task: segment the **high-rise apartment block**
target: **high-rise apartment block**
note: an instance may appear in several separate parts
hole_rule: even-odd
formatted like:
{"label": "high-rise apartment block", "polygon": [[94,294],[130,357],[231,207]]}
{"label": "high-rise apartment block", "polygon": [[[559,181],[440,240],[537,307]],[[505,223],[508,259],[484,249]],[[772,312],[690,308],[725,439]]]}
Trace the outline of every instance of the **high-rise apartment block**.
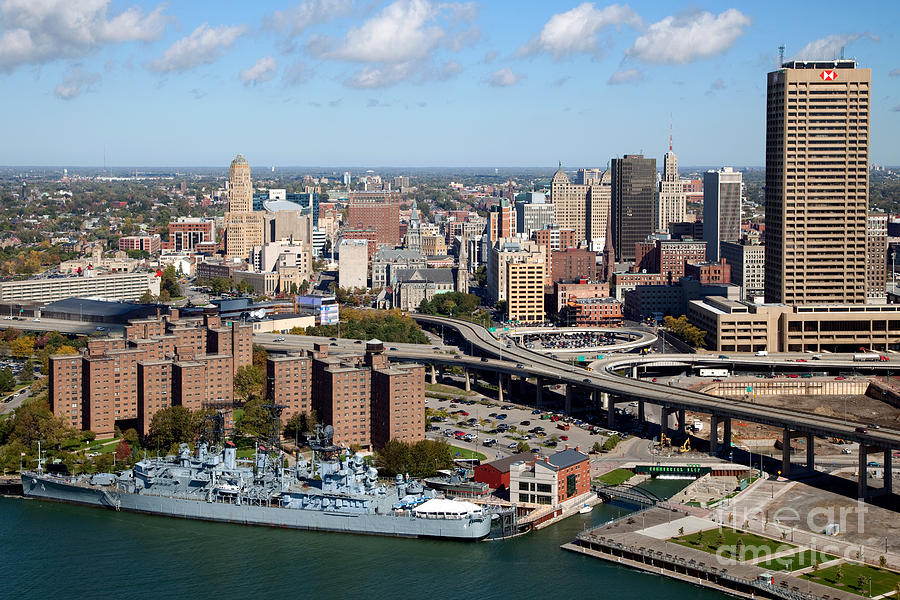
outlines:
{"label": "high-rise apartment block", "polygon": [[228,196],[228,211],[225,215],[226,240],[226,258],[235,258],[244,259],[248,258],[254,246],[263,245],[263,220],[261,214],[253,211],[253,196],[250,167],[245,158],[239,154],[232,162],[229,169]]}
{"label": "high-rise apartment block", "polygon": [[625,155],[622,159],[617,158],[612,160],[611,167],[612,174],[611,178],[613,237],[614,246],[618,259],[623,262],[635,260],[635,244],[644,241],[655,229],[654,219],[657,189],[656,182],[656,160],[652,158],[645,158],[641,155]]}
{"label": "high-rise apartment block", "polygon": [[888,217],[886,213],[880,212],[870,212],[868,216],[867,235],[866,282],[866,304],[887,304],[886,280],[887,276],[887,225]]}
{"label": "high-rise apartment block", "polygon": [[791,61],[767,76],[767,93],[765,279],[766,302],[794,305],[829,304],[862,304],[866,301],[869,131],[871,70],[857,68],[855,60]]}
{"label": "high-rise apartment block", "polygon": [[677,156],[673,151],[670,143],[669,152],[665,153],[662,178],[659,184],[659,191],[654,220],[656,231],[667,231],[670,223],[686,221],[686,198],[683,185],[678,176],[678,161]]}
{"label": "high-rise apartment block", "polygon": [[740,225],[741,213],[742,173],[734,171],[730,166],[716,171],[709,171],[704,174],[703,227],[703,238],[707,243],[707,257],[711,260],[715,261],[719,260],[719,251],[720,243],[726,241],[733,242],[739,240],[741,235]]}
{"label": "high-rise apartment block", "polygon": [[553,204],[555,221],[560,227],[574,229],[577,244],[586,243],[596,245],[600,244],[605,234],[610,207],[610,178],[607,172],[598,179],[588,179],[589,183],[584,184],[572,183],[560,166],[551,181],[551,200]]}
{"label": "high-rise apartment block", "polygon": [[287,407],[282,417],[315,410],[320,421],[334,426],[336,444],[355,445],[365,449],[380,448],[392,439],[413,442],[425,439],[425,403],[424,399],[425,367],[418,364],[389,364],[382,342],[373,340],[367,343],[365,355],[330,355],[328,346],[318,343],[312,353],[270,357],[267,363],[267,400]]}
{"label": "high-rise apartment block", "polygon": [[338,246],[339,261],[338,282],[339,287],[347,290],[367,287],[368,261],[368,241],[360,239],[343,239]]}
{"label": "high-rise apartment block", "polygon": [[75,428],[94,431],[100,438],[112,436],[117,422],[133,422],[141,434],[147,435],[154,414],[162,408],[179,404],[193,410],[204,408],[231,408],[233,403],[233,376],[239,366],[252,364],[252,325],[232,323],[225,325],[214,311],[205,312],[202,316],[181,318],[178,309],[172,309],[169,315],[129,321],[123,338],[98,338],[89,340],[87,351],[78,355],[54,355],[50,357],[49,368],[50,405],[53,412]]}
{"label": "high-rise apartment block", "polygon": [[487,279],[488,293],[493,300],[507,300],[507,320],[525,322],[539,322],[544,320],[544,288],[547,272],[547,248],[529,241],[500,240],[493,245],[490,251],[487,269]]}

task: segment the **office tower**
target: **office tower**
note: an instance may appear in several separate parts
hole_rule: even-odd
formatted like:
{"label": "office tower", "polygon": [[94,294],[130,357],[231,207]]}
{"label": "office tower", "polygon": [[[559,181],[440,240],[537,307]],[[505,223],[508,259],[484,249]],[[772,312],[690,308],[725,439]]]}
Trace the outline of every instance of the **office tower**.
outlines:
{"label": "office tower", "polygon": [[709,171],[704,174],[703,229],[703,238],[707,243],[707,260],[718,262],[720,243],[724,241],[734,242],[740,240],[742,173],[734,171],[731,167],[726,167],[717,171]]}
{"label": "office tower", "polygon": [[541,193],[530,192],[526,194],[528,199],[524,201],[517,201],[515,205],[516,219],[515,217],[516,228],[516,232],[522,234],[527,238],[531,237],[533,231],[542,229],[551,224],[555,223],[555,208],[553,204],[545,202],[545,195]]}
{"label": "office tower", "polygon": [[587,225],[587,235],[591,250],[601,251],[604,245],[610,217],[612,192],[611,187],[612,177],[610,169],[605,169],[599,177],[591,176],[588,180],[591,190],[588,196]]}
{"label": "office tower", "polygon": [[686,197],[683,184],[678,178],[678,161],[677,156],[673,151],[670,139],[669,152],[665,153],[663,174],[659,186],[658,202],[656,203],[655,226],[657,231],[667,231],[670,223],[686,221]]}
{"label": "office tower", "polygon": [[887,304],[886,280],[887,270],[887,229],[888,215],[883,212],[870,212],[868,216],[867,235],[866,284],[866,304]]}
{"label": "office tower", "polygon": [[226,258],[231,259],[235,258],[244,259],[248,258],[253,247],[263,244],[263,224],[261,214],[253,213],[253,198],[251,177],[249,164],[243,156],[239,154],[231,163],[229,172],[228,193],[228,211],[225,215],[226,237]]}
{"label": "office tower", "polygon": [[765,259],[765,246],[751,243],[747,239],[740,242],[721,242],[719,251],[721,259],[727,261],[731,266],[731,282],[740,285],[742,289],[742,298],[750,300],[763,294],[765,273],[764,269]]}
{"label": "office tower", "polygon": [[576,243],[580,245],[584,242],[589,242],[596,238],[602,238],[605,231],[609,212],[609,196],[604,194],[603,181],[591,179],[589,184],[573,184],[560,167],[551,179],[551,201],[554,207],[555,222],[562,228],[569,228],[575,231]]}
{"label": "office tower", "polygon": [[656,160],[651,158],[645,158],[641,155],[626,155],[622,158],[613,159],[611,164],[612,178],[611,182],[612,202],[613,242],[618,259],[623,262],[635,260],[635,245],[645,240],[654,231],[655,225],[653,220],[656,200]]}
{"label": "office tower", "polygon": [[767,302],[801,305],[838,303],[843,304],[863,304],[866,299],[866,239],[868,204],[869,115],[871,70],[857,68],[854,60],[790,61],[767,76],[767,95],[765,277],[765,297]]}

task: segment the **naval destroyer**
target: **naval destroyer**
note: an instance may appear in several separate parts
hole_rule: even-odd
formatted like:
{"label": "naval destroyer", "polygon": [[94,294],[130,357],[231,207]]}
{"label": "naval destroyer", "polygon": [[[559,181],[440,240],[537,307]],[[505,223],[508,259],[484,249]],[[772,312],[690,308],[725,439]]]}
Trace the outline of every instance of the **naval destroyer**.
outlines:
{"label": "naval destroyer", "polygon": [[42,468],[22,474],[23,492],[28,497],[165,516],[223,522],[313,530],[406,537],[420,537],[478,541],[490,534],[492,515],[476,504],[437,497],[418,482],[399,474],[393,481],[380,481],[376,469],[365,464],[362,456],[332,445],[333,428],[318,428],[310,444],[314,451],[312,460],[298,459],[293,467],[285,466],[281,449],[260,447],[248,465],[237,461],[235,447],[229,442],[220,448],[201,442],[193,453],[187,444],[181,444],[179,455],[162,458],[145,458],[123,473],[72,476],[47,473]]}

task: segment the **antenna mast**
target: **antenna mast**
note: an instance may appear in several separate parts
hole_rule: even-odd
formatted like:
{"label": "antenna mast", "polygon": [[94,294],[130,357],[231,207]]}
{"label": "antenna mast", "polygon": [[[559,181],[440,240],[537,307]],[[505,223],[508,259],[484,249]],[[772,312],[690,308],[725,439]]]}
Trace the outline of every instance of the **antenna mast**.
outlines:
{"label": "antenna mast", "polygon": [[784,58],[785,46],[781,44],[778,48],[779,54],[779,68],[783,67],[784,63]]}

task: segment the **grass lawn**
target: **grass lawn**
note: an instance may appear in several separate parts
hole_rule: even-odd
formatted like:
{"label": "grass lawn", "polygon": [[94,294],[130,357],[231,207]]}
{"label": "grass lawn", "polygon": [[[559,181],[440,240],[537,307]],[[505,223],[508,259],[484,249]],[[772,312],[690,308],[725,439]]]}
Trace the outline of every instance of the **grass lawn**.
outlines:
{"label": "grass lawn", "polygon": [[[757,564],[760,568],[779,571],[782,570],[792,571],[812,566],[812,562],[813,550],[806,550],[790,556],[786,556],[758,563]],[[819,552],[816,557],[816,563],[819,564],[823,562],[834,560],[838,557]]]}
{"label": "grass lawn", "polygon": [[[849,563],[844,563],[806,574],[802,576],[814,582],[838,589],[849,591],[864,596],[869,596],[869,583],[867,579],[871,578],[871,591],[873,596],[884,594],[896,590],[900,579],[900,574],[874,567]],[[839,582],[837,578],[838,567],[841,567],[843,576]],[[860,577],[865,578],[865,582],[860,585]]]}
{"label": "grass lawn", "polygon": [[459,388],[453,386],[442,384],[434,384],[426,383],[425,386],[426,391],[450,395],[456,397],[462,397],[470,395],[472,392],[466,392]]}
{"label": "grass lawn", "polygon": [[617,468],[598,477],[596,480],[601,483],[611,485],[618,485],[626,481],[634,476],[633,472],[627,469]]}
{"label": "grass lawn", "polygon": [[[739,560],[788,550],[797,547],[793,545],[758,536],[754,534],[741,532],[728,528],[717,528],[672,538],[668,541],[684,546],[699,549],[714,554],[718,553],[725,557]],[[738,556],[733,555],[739,538],[742,542],[743,548]],[[698,534],[700,537],[698,544]]]}
{"label": "grass lawn", "polygon": [[454,459],[472,459],[485,460],[486,456],[483,454],[475,451],[462,448],[451,445],[451,450]]}

